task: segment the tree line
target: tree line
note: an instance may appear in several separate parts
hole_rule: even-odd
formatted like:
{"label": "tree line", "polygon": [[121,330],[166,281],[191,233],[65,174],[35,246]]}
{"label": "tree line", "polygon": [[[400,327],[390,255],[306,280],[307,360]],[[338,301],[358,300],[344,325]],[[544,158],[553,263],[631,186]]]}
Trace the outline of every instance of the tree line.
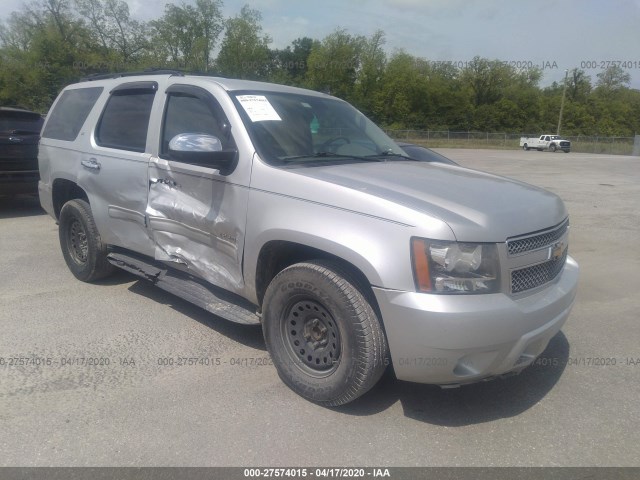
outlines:
{"label": "tree line", "polygon": [[379,30],[368,36],[354,35],[343,29],[337,29],[322,39],[298,38],[282,49],[271,48],[272,38],[263,30],[261,13],[247,5],[231,18],[224,18],[222,0],[196,0],[194,5],[168,3],[159,18],[144,23],[131,17],[127,2],[120,0],[36,0],[0,24],[0,105],[19,105],[45,113],[62,87],[92,74],[159,68],[273,82],[304,87],[326,92],[349,101],[379,124],[388,128],[504,132],[556,132],[561,99],[565,96],[562,133],[572,135],[631,136],[640,131],[640,91],[629,88],[630,74],[615,64],[597,74],[595,81],[581,69],[570,70],[565,81],[541,88],[542,71],[538,68],[521,69],[497,60],[475,57],[461,68],[451,63],[432,61],[399,50],[389,53],[385,50],[385,33]]}

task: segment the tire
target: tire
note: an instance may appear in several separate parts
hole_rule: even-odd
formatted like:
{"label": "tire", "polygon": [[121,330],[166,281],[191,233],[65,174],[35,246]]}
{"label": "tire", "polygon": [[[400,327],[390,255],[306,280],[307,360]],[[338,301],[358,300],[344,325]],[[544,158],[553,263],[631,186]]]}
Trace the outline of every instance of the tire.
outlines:
{"label": "tire", "polygon": [[266,292],[263,307],[263,328],[266,344],[280,377],[286,385],[299,395],[321,405],[332,407],[349,403],[364,394],[376,384],[389,363],[387,342],[380,320],[366,297],[365,291],[346,269],[334,262],[320,261],[295,264],[280,272],[271,282]]}
{"label": "tire", "polygon": [[77,279],[86,282],[94,281],[110,275],[116,268],[107,261],[107,247],[102,242],[94,221],[89,204],[85,200],[75,199],[65,203],[61,210],[59,220],[59,239],[64,258],[69,269]]}
{"label": "tire", "polygon": [[525,151],[529,151],[529,148],[527,144],[524,144],[523,148]]}
{"label": "tire", "polygon": [[557,148],[556,145],[552,144],[551,146],[550,144],[549,150],[552,152],[556,152]]}

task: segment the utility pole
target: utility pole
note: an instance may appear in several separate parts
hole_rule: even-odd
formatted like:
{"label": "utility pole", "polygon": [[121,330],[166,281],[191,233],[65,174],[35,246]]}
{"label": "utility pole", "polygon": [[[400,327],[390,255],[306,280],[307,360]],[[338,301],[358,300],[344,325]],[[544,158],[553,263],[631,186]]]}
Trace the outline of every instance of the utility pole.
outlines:
{"label": "utility pole", "polygon": [[562,120],[564,104],[565,100],[567,85],[568,69],[565,70],[565,75],[563,93],[562,97],[560,110],[558,123],[556,135],[560,135],[561,124]]}

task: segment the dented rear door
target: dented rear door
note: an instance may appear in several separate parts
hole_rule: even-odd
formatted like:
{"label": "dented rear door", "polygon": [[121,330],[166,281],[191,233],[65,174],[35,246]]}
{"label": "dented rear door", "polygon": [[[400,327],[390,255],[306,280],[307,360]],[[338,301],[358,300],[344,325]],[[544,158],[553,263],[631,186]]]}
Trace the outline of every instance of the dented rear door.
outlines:
{"label": "dented rear door", "polygon": [[[167,88],[163,119],[160,126],[159,153],[151,158],[149,166],[149,190],[146,214],[149,228],[155,245],[155,259],[171,263],[215,285],[237,293],[243,290],[242,260],[248,197],[248,176],[244,167],[223,174],[217,169],[189,164],[172,158],[168,150],[168,143],[175,135],[187,133],[203,133],[217,136],[225,149],[237,148],[230,123],[224,111],[214,95],[202,88],[180,84]],[[240,151],[237,165],[245,166],[250,163],[252,152]]]}

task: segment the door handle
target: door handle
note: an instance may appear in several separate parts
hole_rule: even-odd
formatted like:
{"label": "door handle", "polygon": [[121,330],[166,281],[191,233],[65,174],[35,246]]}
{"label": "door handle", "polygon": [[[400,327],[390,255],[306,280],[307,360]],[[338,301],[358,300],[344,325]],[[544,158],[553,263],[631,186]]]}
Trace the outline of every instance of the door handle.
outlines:
{"label": "door handle", "polygon": [[94,158],[90,158],[89,160],[83,160],[81,161],[81,165],[89,169],[96,170],[100,170],[101,166],[99,162]]}
{"label": "door handle", "polygon": [[150,184],[164,184],[170,187],[174,187],[174,188],[178,186],[177,182],[176,182],[172,180],[161,178],[151,178],[149,181]]}

